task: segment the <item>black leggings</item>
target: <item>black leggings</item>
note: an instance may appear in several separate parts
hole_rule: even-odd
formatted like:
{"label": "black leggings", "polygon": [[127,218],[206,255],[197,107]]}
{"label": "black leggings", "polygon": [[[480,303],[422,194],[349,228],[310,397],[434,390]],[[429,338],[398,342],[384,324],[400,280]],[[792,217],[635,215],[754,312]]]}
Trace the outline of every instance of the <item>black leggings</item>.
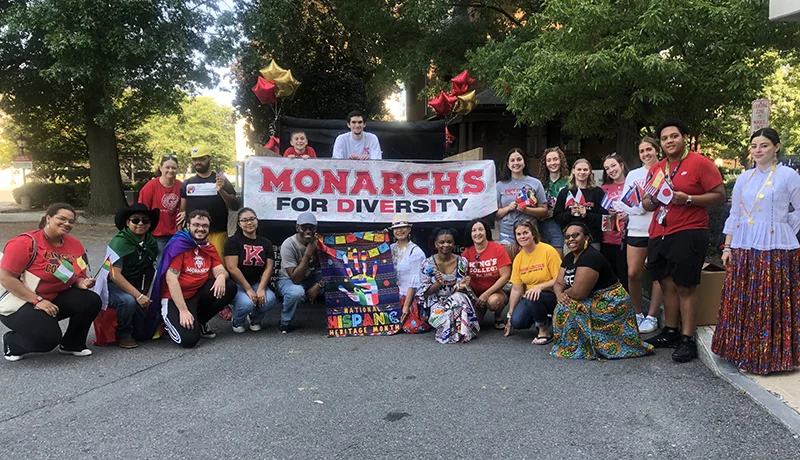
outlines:
{"label": "black leggings", "polygon": [[607,243],[602,243],[601,248],[601,253],[607,260],[612,270],[626,290],[628,289],[628,270],[626,245],[623,241],[623,245],[615,245]]}
{"label": "black leggings", "polygon": [[215,298],[211,289],[215,280],[211,277],[197,292],[193,297],[185,299],[186,306],[194,318],[194,323],[191,329],[184,328],[180,323],[180,311],[172,299],[162,299],[162,316],[164,320],[166,330],[174,342],[185,348],[193,348],[201,338],[199,324],[204,324],[209,321],[218,313],[231,303],[237,292],[237,286],[233,280],[227,278],[225,286],[225,294],[219,299]]}
{"label": "black leggings", "polygon": [[[32,352],[47,352],[52,350],[60,344],[67,350],[78,351],[86,348],[86,341],[89,329],[102,307],[100,297],[92,291],[71,287],[56,296],[52,303],[57,306],[59,310],[56,317],[52,317],[42,310],[35,309],[33,303],[26,303],[17,311],[7,316],[0,315],[0,321],[11,330],[4,337],[4,342],[11,355],[21,355]],[[62,335],[59,321],[70,318],[66,332]]]}

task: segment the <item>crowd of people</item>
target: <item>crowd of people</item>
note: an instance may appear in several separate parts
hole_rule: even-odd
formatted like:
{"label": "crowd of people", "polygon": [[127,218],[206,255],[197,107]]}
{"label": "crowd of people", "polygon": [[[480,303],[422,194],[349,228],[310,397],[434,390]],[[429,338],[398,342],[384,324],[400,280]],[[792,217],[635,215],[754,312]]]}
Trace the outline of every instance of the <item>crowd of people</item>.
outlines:
{"label": "crowd of people", "polygon": [[[470,221],[464,233],[470,245],[458,255],[459,232],[450,228],[434,228],[430,240],[431,256],[411,240],[411,222],[406,214],[396,214],[390,228],[394,239],[391,249],[402,311],[400,329],[411,334],[432,330],[439,343],[467,342],[479,335],[481,323],[490,312],[494,328],[509,336],[534,327],[532,345],[550,345],[555,357],[589,359],[629,358],[652,354],[655,348],[674,348],[672,359],[685,363],[697,357],[695,334],[699,284],[709,242],[708,208],[727,201],[721,174],[711,160],[689,149],[687,129],[680,120],[667,120],[637,144],[641,167],[630,170],[622,158],[614,153],[603,159],[603,183],[597,186],[590,162],[579,158],[570,166],[563,151],[556,147],[543,151],[538,178],[530,174],[525,153],[515,148],[506,154],[497,185],[498,210],[492,217]],[[318,222],[311,212],[298,215],[294,234],[280,244],[280,269],[275,272],[273,242],[257,232],[259,217],[251,208],[241,208],[232,184],[219,172],[211,171],[211,153],[197,148],[190,154],[196,175],[183,182],[176,180],[177,158],[166,154],[160,163],[158,175],[143,188],[139,203],[118,211],[114,219],[119,232],[109,243],[107,286],[98,290],[81,242],[69,235],[77,216],[69,204],[50,205],[38,229],[10,239],[0,264],[0,321],[10,329],[3,337],[4,358],[13,362],[32,352],[58,351],[80,357],[92,354],[85,342],[92,322],[104,306],[116,312],[115,331],[117,345],[129,349],[164,332],[181,347],[193,347],[203,338],[215,337],[208,321],[228,307],[233,332],[260,331],[267,311],[281,307],[278,331],[289,334],[297,308],[305,300],[313,300],[324,290],[317,252]],[[722,259],[728,269],[712,351],[745,370],[761,374],[789,370],[800,364],[800,248],[797,237],[800,226],[800,174],[776,162],[780,144],[776,131],[766,128],[752,134],[750,150],[755,166],[738,177],[734,190]],[[382,157],[376,136],[364,132],[364,115],[356,111],[347,116],[349,131],[335,140],[334,158],[366,160]],[[317,158],[303,131],[294,133],[286,157]],[[670,199],[645,186],[661,174],[669,186]],[[648,306],[643,305],[642,276],[646,267],[654,282]],[[665,319],[662,331],[645,341],[639,334],[656,333],[662,301]],[[236,210],[236,233],[227,236],[228,210]],[[57,322],[71,319],[63,337]],[[635,190],[644,190],[635,200],[623,199]],[[499,242],[491,237],[496,223]]]}

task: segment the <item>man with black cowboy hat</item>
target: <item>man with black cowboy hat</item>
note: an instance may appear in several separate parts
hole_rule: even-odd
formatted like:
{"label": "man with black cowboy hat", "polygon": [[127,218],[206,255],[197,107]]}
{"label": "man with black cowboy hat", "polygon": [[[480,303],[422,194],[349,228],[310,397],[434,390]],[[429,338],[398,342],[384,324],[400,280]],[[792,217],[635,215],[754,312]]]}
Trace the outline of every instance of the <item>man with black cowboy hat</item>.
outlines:
{"label": "man with black cowboy hat", "polygon": [[128,349],[137,347],[137,340],[145,340],[149,338],[145,325],[147,309],[152,301],[147,295],[155,270],[154,265],[158,255],[157,243],[151,232],[158,225],[160,210],[151,210],[141,203],[135,203],[131,207],[120,209],[115,216],[115,225],[120,231],[109,243],[108,255],[112,261],[116,257],[108,277],[108,306],[116,311],[117,322],[116,339],[120,347]]}

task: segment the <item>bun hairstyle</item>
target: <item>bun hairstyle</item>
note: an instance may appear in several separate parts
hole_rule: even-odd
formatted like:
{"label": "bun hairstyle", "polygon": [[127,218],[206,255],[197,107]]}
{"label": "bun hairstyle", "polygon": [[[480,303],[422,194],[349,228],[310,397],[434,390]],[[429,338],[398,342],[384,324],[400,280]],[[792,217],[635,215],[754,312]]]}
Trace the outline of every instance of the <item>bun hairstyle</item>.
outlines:
{"label": "bun hairstyle", "polygon": [[445,228],[437,227],[432,230],[431,237],[432,241],[436,241],[440,235],[451,235],[454,239],[457,237],[457,233],[456,229],[452,228]]}
{"label": "bun hairstyle", "polygon": [[469,241],[470,245],[474,245],[471,235],[474,225],[478,224],[478,223],[482,224],[484,228],[486,233],[486,237],[487,241],[492,241],[491,228],[486,222],[485,219],[477,218],[470,221],[467,225],[465,229],[466,236]]}
{"label": "bun hairstyle", "polygon": [[581,228],[582,232],[587,239],[588,244],[592,244],[593,242],[591,232],[587,225],[583,222],[579,221],[572,221],[564,227],[564,232],[568,228],[572,226],[577,226]]}
{"label": "bun hairstyle", "polygon": [[64,209],[69,211],[76,215],[74,208],[70,204],[64,203],[53,203],[48,207],[44,216],[40,219],[38,227],[40,229],[44,229],[47,221],[47,217],[52,217],[57,214],[60,210]]}
{"label": "bun hairstyle", "polygon": [[780,144],[779,134],[773,128],[765,127],[767,128],[762,128],[754,132],[750,137],[750,142],[756,137],[762,136],[767,138],[775,145]]}

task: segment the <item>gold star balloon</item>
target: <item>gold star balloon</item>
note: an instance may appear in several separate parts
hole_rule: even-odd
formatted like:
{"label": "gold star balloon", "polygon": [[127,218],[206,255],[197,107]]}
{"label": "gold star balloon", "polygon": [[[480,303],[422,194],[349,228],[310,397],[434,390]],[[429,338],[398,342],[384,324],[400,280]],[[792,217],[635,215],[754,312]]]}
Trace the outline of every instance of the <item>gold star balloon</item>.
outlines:
{"label": "gold star balloon", "polygon": [[460,113],[464,115],[468,114],[474,108],[477,103],[476,98],[476,92],[477,91],[473,90],[458,96],[458,100],[456,103],[455,112]]}
{"label": "gold star balloon", "polygon": [[288,70],[284,75],[275,79],[274,80],[276,87],[276,97],[291,97],[295,92],[301,83],[292,76],[291,70]]}
{"label": "gold star balloon", "polygon": [[281,68],[273,59],[268,66],[264,68],[259,71],[264,79],[274,81],[283,76],[287,73],[287,70]]}

